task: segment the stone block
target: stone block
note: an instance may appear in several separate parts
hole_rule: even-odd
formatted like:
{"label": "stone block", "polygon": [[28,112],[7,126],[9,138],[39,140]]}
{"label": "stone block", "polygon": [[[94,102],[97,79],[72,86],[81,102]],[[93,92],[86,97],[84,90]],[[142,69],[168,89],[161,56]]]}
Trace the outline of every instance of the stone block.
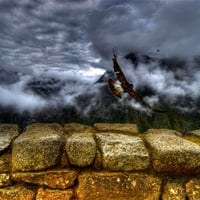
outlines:
{"label": "stone block", "polygon": [[76,191],[78,200],[135,200],[159,200],[161,187],[161,182],[159,178],[141,173],[131,173],[109,172],[85,172],[79,175],[78,181],[79,179],[79,184]]}
{"label": "stone block", "polygon": [[64,170],[51,170],[43,172],[21,172],[13,173],[12,176],[12,180],[13,180],[17,182],[21,182],[39,185],[42,186],[46,186],[53,189],[65,189],[73,185],[77,177],[78,171],[66,169],[62,169]]}
{"label": "stone block", "polygon": [[67,139],[66,148],[66,152],[70,163],[73,165],[81,167],[85,167],[90,165],[93,163],[96,153],[96,145],[93,134],[91,133],[83,133],[81,134],[75,133]]}
{"label": "stone block", "polygon": [[186,195],[185,188],[183,184],[184,183],[178,182],[180,181],[170,180],[172,181],[168,181],[166,185],[164,186],[164,190],[162,196],[162,200],[185,200]]}
{"label": "stone block", "polygon": [[199,179],[193,178],[195,179],[192,179],[186,183],[186,192],[188,200],[200,200],[200,179]]}
{"label": "stone block", "polygon": [[194,143],[189,141],[170,133],[169,134],[167,130],[164,132],[155,134],[151,132],[145,135],[145,139],[148,145],[151,150],[152,159],[152,163],[155,170],[159,172],[165,172],[172,175],[192,174],[196,174],[200,172],[200,146]]}
{"label": "stone block", "polygon": [[13,186],[5,188],[1,188],[0,191],[0,199],[5,200],[34,200],[36,195],[34,190],[31,189],[22,185],[17,185]]}
{"label": "stone block", "polygon": [[98,131],[101,132],[117,132],[126,134],[137,135],[138,133],[138,129],[136,124],[124,123],[98,123],[94,124],[94,128]]}
{"label": "stone block", "polygon": [[10,171],[11,165],[10,167],[10,162],[11,158],[10,160],[10,154],[5,154],[1,156],[0,157],[0,173],[5,173]]}
{"label": "stone block", "polygon": [[71,189],[65,190],[54,190],[50,189],[40,188],[37,193],[36,200],[72,200],[73,195],[73,191]]}
{"label": "stone block", "polygon": [[149,167],[150,160],[148,152],[145,147],[143,142],[139,137],[120,134],[108,133],[109,132],[105,133],[97,133],[96,136],[96,140],[101,153],[102,153],[102,163],[104,168],[109,170],[116,171],[122,171],[143,170]]}
{"label": "stone block", "polygon": [[1,153],[9,147],[13,139],[19,135],[18,128],[19,127],[15,124],[0,124],[0,153]]}
{"label": "stone block", "polygon": [[3,174],[0,174],[0,187],[5,187],[11,185],[11,183],[10,174],[5,173],[1,173]]}
{"label": "stone block", "polygon": [[68,123],[64,125],[64,130],[66,134],[67,132],[67,135],[72,135],[74,133],[81,133],[79,134],[86,133],[92,133],[96,132],[94,128],[90,126],[82,124],[76,123]]}
{"label": "stone block", "polygon": [[26,131],[22,134],[15,140],[13,144],[12,155],[12,167],[13,171],[32,171],[46,169],[55,165],[60,161],[62,147],[65,145],[65,139],[62,133],[62,127],[57,124],[38,124],[36,123],[27,127]]}
{"label": "stone block", "polygon": [[190,135],[200,137],[200,129],[196,130],[194,130],[189,132],[188,135]]}

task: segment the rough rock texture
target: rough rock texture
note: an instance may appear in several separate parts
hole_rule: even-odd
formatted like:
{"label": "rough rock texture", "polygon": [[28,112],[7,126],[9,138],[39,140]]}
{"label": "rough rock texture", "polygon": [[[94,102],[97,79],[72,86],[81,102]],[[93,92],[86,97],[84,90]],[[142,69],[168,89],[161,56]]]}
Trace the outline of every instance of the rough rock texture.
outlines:
{"label": "rough rock texture", "polygon": [[115,171],[123,171],[140,170],[148,168],[150,160],[149,155],[144,145],[142,140],[138,137],[134,136],[129,136],[120,134],[108,133],[97,133],[96,136],[97,143],[100,150],[102,154],[102,163],[104,168],[107,169]]}
{"label": "rough rock texture", "polygon": [[4,188],[0,189],[0,199],[3,200],[34,200],[35,198],[35,192],[33,190],[21,185],[14,185],[16,186],[7,187],[9,188]]}
{"label": "rough rock texture", "polygon": [[36,198],[36,200],[72,200],[73,195],[73,191],[71,189],[65,190],[52,190],[48,189],[40,188],[38,191]]}
{"label": "rough rock texture", "polygon": [[161,134],[161,133],[165,134],[165,133],[179,136],[181,136],[183,135],[179,132],[175,130],[169,129],[148,129],[148,131],[146,133]]}
{"label": "rough rock texture", "polygon": [[11,183],[10,175],[5,173],[1,174],[0,175],[0,187],[2,187],[9,186]]}
{"label": "rough rock texture", "polygon": [[[161,129],[149,129],[146,133],[142,134],[134,133],[133,128],[131,124],[95,124],[96,128],[77,123],[65,124],[65,129],[61,126],[57,124],[44,124],[36,123],[26,127],[23,133],[11,139],[9,146],[0,153],[0,200],[90,200],[178,200],[200,200],[200,137],[194,134],[182,136],[179,132],[173,130]],[[9,129],[3,128],[4,131]]]}
{"label": "rough rock texture", "polygon": [[181,183],[178,181],[170,180],[172,181],[167,182],[167,183],[164,187],[164,191],[162,196],[162,200],[185,200],[186,193],[185,190],[183,183]]}
{"label": "rough rock texture", "polygon": [[200,179],[191,179],[186,185],[186,193],[189,200],[200,200]]}
{"label": "rough rock texture", "polygon": [[10,171],[10,156],[11,155],[8,154],[0,156],[0,173],[5,173]]}
{"label": "rough rock texture", "polygon": [[65,143],[65,139],[62,135],[62,127],[57,124],[32,124],[27,127],[26,131],[17,138],[14,142],[12,152],[12,169],[15,171],[28,171],[45,169],[55,165],[59,162],[61,149]]}
{"label": "rough rock texture", "polygon": [[48,186],[49,188],[56,189],[65,189],[73,185],[77,177],[78,171],[66,169],[62,169],[64,170],[52,170],[44,172],[23,172],[13,173],[12,175],[12,179],[17,182],[24,182],[38,185],[43,186]]}
{"label": "rough rock texture", "polygon": [[200,146],[200,137],[192,135],[188,135],[184,136],[184,139],[188,140],[197,144]]}
{"label": "rough rock texture", "polygon": [[66,148],[66,152],[68,156],[69,162],[73,165],[80,166],[78,167],[83,167],[91,165],[94,160],[96,152],[96,145],[93,134],[91,133],[85,133],[79,134],[75,133],[67,139]]}
{"label": "rough rock texture", "polygon": [[159,200],[161,184],[161,180],[153,176],[137,173],[130,173],[128,174],[116,172],[112,173],[106,172],[85,172],[79,176],[79,184],[77,190],[77,200],[95,200],[93,199],[103,200],[109,199],[110,200],[144,200],[142,199],[149,200]]}
{"label": "rough rock texture", "polygon": [[72,135],[74,133],[81,133],[79,134],[86,133],[92,133],[96,132],[95,129],[90,126],[77,123],[69,123],[64,125],[64,129],[65,133],[69,134],[67,135]]}
{"label": "rough rock texture", "polygon": [[138,129],[136,124],[122,123],[96,123],[95,125],[94,123],[94,127],[99,131],[104,132],[119,132],[127,134],[131,134],[133,135],[138,134]]}
{"label": "rough rock texture", "polygon": [[146,132],[148,133],[145,136],[146,141],[151,150],[152,158],[152,163],[155,170],[159,172],[166,172],[170,174],[176,175],[185,174],[194,174],[200,172],[200,146],[192,142],[191,142],[167,132],[167,129],[164,134],[164,132],[155,134],[151,132],[151,133]]}
{"label": "rough rock texture", "polygon": [[10,145],[12,140],[19,135],[18,128],[18,126],[14,124],[0,124],[0,153],[7,149]]}
{"label": "rough rock texture", "polygon": [[188,135],[192,135],[200,137],[200,130],[196,130],[189,132]]}

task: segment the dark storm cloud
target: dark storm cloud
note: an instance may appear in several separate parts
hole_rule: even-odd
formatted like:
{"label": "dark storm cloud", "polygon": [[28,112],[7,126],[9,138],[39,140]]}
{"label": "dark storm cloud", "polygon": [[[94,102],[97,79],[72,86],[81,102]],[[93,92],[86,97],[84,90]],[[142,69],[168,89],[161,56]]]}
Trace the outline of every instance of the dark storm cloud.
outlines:
{"label": "dark storm cloud", "polygon": [[103,68],[108,68],[108,58],[110,59],[113,48],[117,48],[122,55],[133,50],[143,53],[156,53],[156,49],[160,49],[159,56],[190,56],[197,55],[200,50],[198,43],[200,36],[200,24],[199,20],[200,14],[199,10],[200,2],[196,0],[169,1],[165,0],[156,0],[150,1],[146,0],[136,1],[125,1],[113,0],[107,1],[103,0],[67,1],[56,0],[38,1],[24,0],[20,1],[10,0],[0,0],[0,23],[1,27],[0,36],[0,49],[1,57],[0,64],[4,67],[16,68],[22,71],[32,67],[36,68],[37,64],[45,66],[48,68],[55,67],[67,69],[72,64],[76,64],[85,68],[87,64],[95,66],[101,58],[103,66]]}
{"label": "dark storm cloud", "polygon": [[79,4],[67,2],[67,1],[15,1],[0,1],[1,9],[0,15],[1,33],[1,39],[0,43],[1,49],[1,62],[0,64],[8,68],[16,68],[22,71],[27,68],[38,67],[39,68],[41,64],[48,68],[57,67],[67,68],[72,64],[84,65],[93,62],[93,54],[90,49],[91,42],[86,38],[85,27],[87,23],[87,16],[90,9],[90,3],[86,1]]}
{"label": "dark storm cloud", "polygon": [[198,0],[163,1],[154,0],[154,1],[143,0],[141,1],[107,1],[110,3],[101,3],[107,5],[97,9],[91,18],[89,29],[94,45],[103,56],[107,56],[110,49],[114,47],[119,49],[122,53],[134,50],[144,53],[155,53],[158,48],[162,56],[177,56],[188,57],[199,54],[200,50],[198,43],[200,36],[200,20],[199,22],[200,13],[199,9],[200,3]]}
{"label": "dark storm cloud", "polygon": [[158,4],[157,1],[103,1],[100,7],[94,12],[92,14],[90,22],[89,31],[88,31],[95,47],[103,56],[108,57],[110,53],[112,48],[117,48],[123,53],[129,52],[134,49],[137,50],[144,50],[145,42],[144,40],[149,29],[152,23],[152,19],[154,14],[158,8]]}

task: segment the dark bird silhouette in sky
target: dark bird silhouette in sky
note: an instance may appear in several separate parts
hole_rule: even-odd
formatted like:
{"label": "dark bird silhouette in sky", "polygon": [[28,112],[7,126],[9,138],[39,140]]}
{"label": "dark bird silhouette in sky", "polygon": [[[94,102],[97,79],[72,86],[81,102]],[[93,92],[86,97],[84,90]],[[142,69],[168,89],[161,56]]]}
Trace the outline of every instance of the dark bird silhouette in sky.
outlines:
{"label": "dark bird silhouette in sky", "polygon": [[118,63],[116,54],[114,52],[113,54],[113,59],[112,57],[113,62],[113,66],[115,74],[118,80],[116,81],[112,80],[114,79],[109,79],[108,82],[109,87],[113,96],[115,96],[119,98],[121,98],[123,93],[127,93],[143,106],[147,109],[152,112],[168,112],[163,110],[158,110],[153,108],[147,103],[146,103],[140,95],[134,90],[134,86],[128,82],[125,76]]}

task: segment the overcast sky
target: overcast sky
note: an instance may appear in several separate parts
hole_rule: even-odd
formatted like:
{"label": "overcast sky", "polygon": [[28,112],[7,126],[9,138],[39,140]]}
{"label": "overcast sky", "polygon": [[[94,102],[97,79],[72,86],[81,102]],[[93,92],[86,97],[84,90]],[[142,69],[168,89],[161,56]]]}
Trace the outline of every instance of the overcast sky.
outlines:
{"label": "overcast sky", "polygon": [[[112,58],[112,48],[116,49],[121,58],[128,53],[132,51],[136,51],[142,54],[147,54],[160,57],[166,57],[177,56],[190,59],[194,56],[200,55],[200,0],[89,0],[0,0],[0,68],[9,71],[15,71],[20,73],[19,83],[24,83],[33,76],[39,76],[43,73],[49,74],[53,74],[58,77],[73,79],[89,82],[94,81],[94,73],[98,76],[104,73],[104,69],[112,69],[111,56]],[[168,76],[173,78],[169,80],[175,81],[174,77],[169,73],[164,73],[158,66],[155,71],[156,77],[151,78],[147,73],[147,78],[153,81],[160,80],[162,85]],[[10,96],[5,92],[15,91],[16,85],[9,88],[1,82],[0,91],[5,96]],[[177,87],[177,82],[172,83],[174,93],[183,89],[183,83],[188,84],[187,80],[183,80],[174,91],[175,84]],[[195,79],[194,87],[189,88],[189,93],[195,87],[194,93],[199,91],[197,73],[194,74]],[[23,84],[19,84],[20,98],[24,97],[28,99],[22,88]],[[145,73],[145,65],[134,73]],[[170,85],[166,83],[163,87],[160,86],[156,88],[158,92]],[[34,97],[34,101],[38,102],[38,97]],[[1,102],[6,101],[6,98]]]}
{"label": "overcast sky", "polygon": [[[131,51],[136,50],[142,53],[156,53],[156,49],[160,49],[160,54],[164,56],[186,56],[188,57],[200,54],[200,0],[194,0],[108,0],[81,0],[77,1],[51,0],[0,0],[0,53],[1,55],[0,66],[8,68],[19,68],[23,71],[33,68],[38,70],[46,68],[84,68],[90,66],[96,66],[101,60],[110,59],[112,52],[112,48],[116,48],[122,55]],[[103,68],[108,68],[108,66],[100,66]]]}

